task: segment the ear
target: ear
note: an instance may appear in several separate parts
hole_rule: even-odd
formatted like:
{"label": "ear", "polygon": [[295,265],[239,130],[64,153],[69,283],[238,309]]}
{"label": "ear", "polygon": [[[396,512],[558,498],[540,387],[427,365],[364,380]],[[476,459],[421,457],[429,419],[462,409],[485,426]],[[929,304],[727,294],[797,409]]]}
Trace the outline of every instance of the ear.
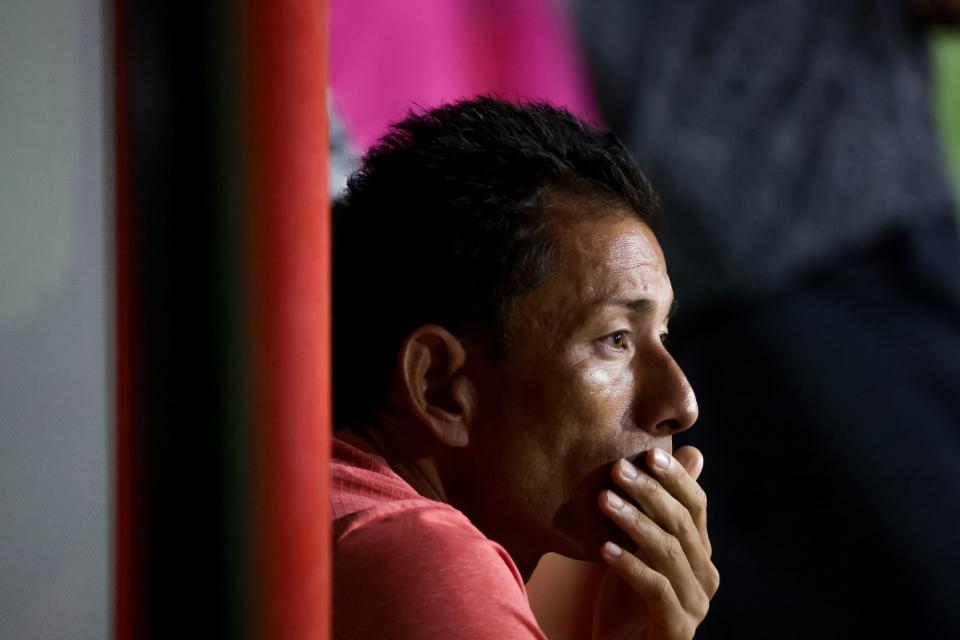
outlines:
{"label": "ear", "polygon": [[472,381],[465,375],[466,351],[460,340],[444,328],[437,325],[423,325],[409,334],[401,346],[398,363],[398,386],[406,405],[416,419],[427,427],[433,435],[445,445],[453,447],[462,447],[468,445],[470,426],[474,415],[475,399],[475,388]]}

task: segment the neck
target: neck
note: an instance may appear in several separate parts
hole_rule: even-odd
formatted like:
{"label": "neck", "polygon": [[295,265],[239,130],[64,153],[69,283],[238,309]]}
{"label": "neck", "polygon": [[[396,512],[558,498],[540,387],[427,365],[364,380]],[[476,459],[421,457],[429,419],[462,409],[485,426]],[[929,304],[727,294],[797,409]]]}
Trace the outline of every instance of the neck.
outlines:
{"label": "neck", "polygon": [[426,452],[424,447],[416,444],[417,438],[413,437],[410,429],[391,416],[384,414],[377,414],[372,423],[359,425],[356,430],[359,435],[373,445],[394,471],[416,491],[426,498],[440,502],[449,503],[433,456]]}
{"label": "neck", "polygon": [[524,581],[528,580],[543,554],[543,550],[530,545],[526,536],[510,527],[506,528],[497,520],[491,522],[469,507],[473,501],[456,489],[456,481],[452,487],[445,487],[436,457],[410,427],[394,416],[384,413],[377,413],[371,422],[358,425],[352,431],[372,445],[396,473],[423,497],[448,504],[462,512],[488,537],[503,546],[516,565]]}

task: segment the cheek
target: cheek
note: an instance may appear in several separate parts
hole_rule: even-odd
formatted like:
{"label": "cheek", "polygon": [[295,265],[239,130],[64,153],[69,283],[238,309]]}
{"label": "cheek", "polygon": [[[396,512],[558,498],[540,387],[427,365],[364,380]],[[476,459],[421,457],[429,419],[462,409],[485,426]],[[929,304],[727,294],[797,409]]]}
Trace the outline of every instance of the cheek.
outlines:
{"label": "cheek", "polygon": [[556,416],[557,423],[563,426],[555,445],[562,449],[558,458],[564,460],[567,474],[566,481],[579,485],[587,475],[591,475],[600,467],[628,453],[629,444],[625,427],[630,424],[632,388],[634,383],[632,371],[618,363],[601,362],[585,363],[574,368],[568,378]]}
{"label": "cheek", "polygon": [[547,479],[555,491],[566,494],[600,466],[624,455],[624,427],[629,421],[634,378],[631,367],[621,362],[604,362],[593,359],[566,366],[543,367],[536,373],[523,376],[504,376],[492,422],[500,426],[510,425],[508,429],[496,429],[496,433],[509,439],[507,443],[499,441],[490,449],[497,452],[497,459],[503,463],[509,458],[531,478]]}
{"label": "cheek", "polygon": [[606,427],[623,426],[628,414],[633,394],[634,378],[630,367],[622,363],[592,363],[583,366],[580,371],[580,383],[584,392],[584,397],[593,419],[600,422],[599,426]]}

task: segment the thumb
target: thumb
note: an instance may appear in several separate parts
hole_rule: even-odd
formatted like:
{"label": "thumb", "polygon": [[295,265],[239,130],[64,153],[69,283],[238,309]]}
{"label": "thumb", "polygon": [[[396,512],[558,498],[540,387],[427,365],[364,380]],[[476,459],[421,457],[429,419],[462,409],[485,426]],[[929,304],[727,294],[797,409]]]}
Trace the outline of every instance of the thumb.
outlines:
{"label": "thumb", "polygon": [[694,480],[697,480],[703,470],[704,458],[701,452],[696,448],[692,446],[684,446],[674,452],[675,459],[680,463]]}

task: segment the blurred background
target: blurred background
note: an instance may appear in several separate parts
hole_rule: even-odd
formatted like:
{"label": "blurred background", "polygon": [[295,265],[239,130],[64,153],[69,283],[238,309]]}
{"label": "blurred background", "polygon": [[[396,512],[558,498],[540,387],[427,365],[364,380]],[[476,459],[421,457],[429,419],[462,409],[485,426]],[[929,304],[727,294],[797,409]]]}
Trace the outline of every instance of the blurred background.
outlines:
{"label": "blurred background", "polygon": [[107,638],[112,614],[112,441],[114,432],[112,403],[113,301],[110,110],[110,87],[106,9],[100,2],[85,0],[44,3],[10,0],[0,12],[0,300],[0,638]]}
{"label": "blurred background", "polygon": [[[686,2],[587,0],[330,0],[331,192],[337,192],[358,155],[413,105],[426,107],[479,93],[553,101],[616,130],[650,176],[664,200],[663,242],[681,309],[672,328],[675,353],[699,394],[702,421],[683,438],[704,450],[715,554],[724,582],[698,638],[960,637],[954,603],[960,600],[960,354],[960,265],[956,226],[960,188],[960,43],[956,3],[885,0]],[[0,486],[0,638],[103,638],[112,629],[115,394],[113,49],[111,8],[93,0],[7,1],[0,22]],[[142,87],[148,103],[156,86],[146,76]]]}

